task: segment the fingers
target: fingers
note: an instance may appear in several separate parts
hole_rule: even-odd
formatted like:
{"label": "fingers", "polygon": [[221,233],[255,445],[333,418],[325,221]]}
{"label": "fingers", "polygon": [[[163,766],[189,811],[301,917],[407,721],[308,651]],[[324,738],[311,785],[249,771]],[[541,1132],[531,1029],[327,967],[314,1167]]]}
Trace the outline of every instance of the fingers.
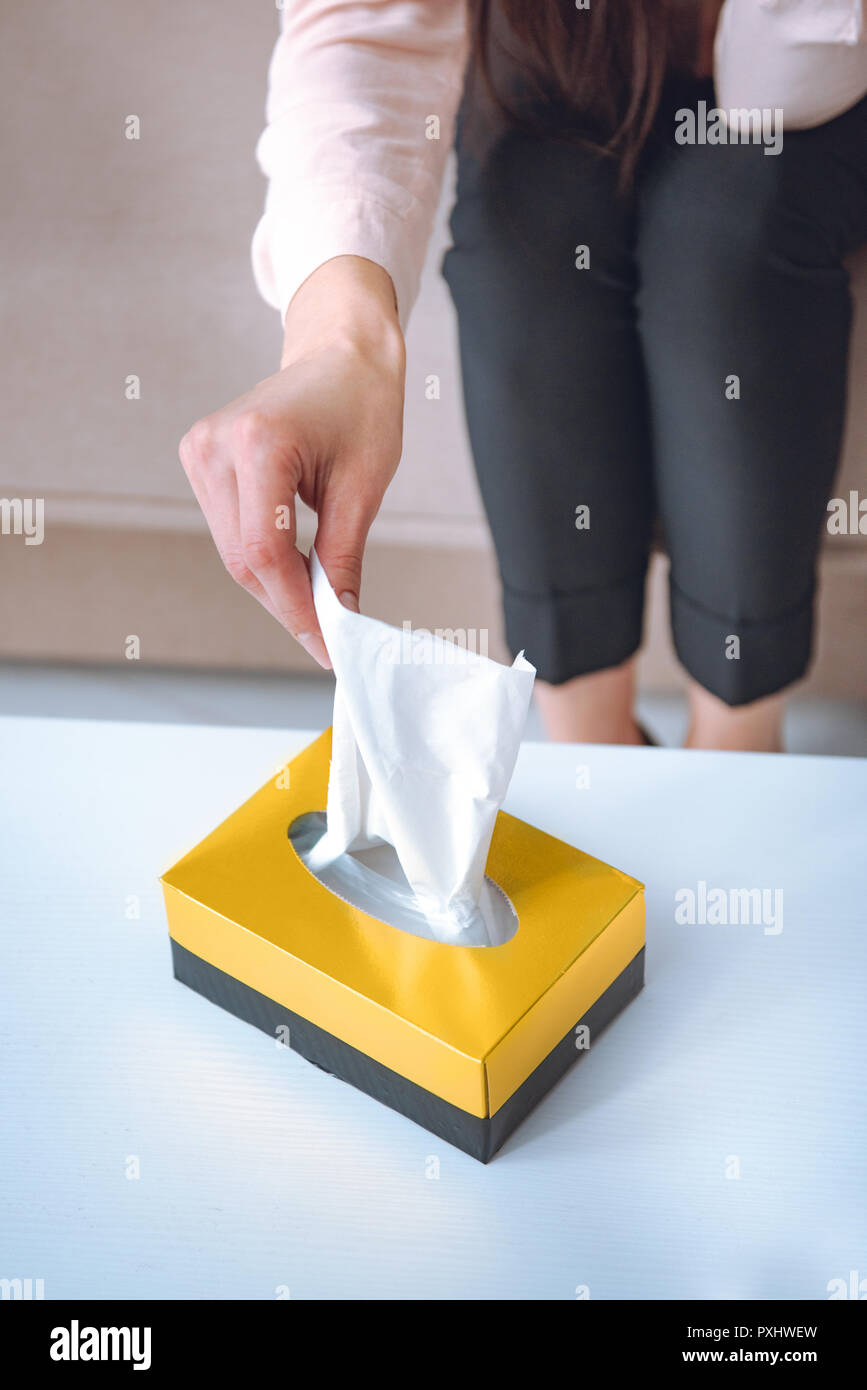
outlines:
{"label": "fingers", "polygon": [[267,427],[261,428],[254,417],[243,421],[236,444],[236,470],[238,487],[240,547],[244,562],[266,593],[271,609],[279,621],[326,670],[331,666],[315,613],[310,577],[305,559],[296,548],[295,490],[289,473],[275,457]]}
{"label": "fingers", "polygon": [[217,455],[216,440],[208,429],[209,421],[203,419],[181,441],[179,455],[192,489],[206,519],[219,555],[230,576],[261,603],[272,616],[277,618],[266,591],[244,560],[241,547],[237,483],[234,471],[230,464],[221,466]]}
{"label": "fingers", "polygon": [[363,552],[375,510],[362,500],[355,489],[337,488],[332,486],[326,493],[320,506],[315,548],[331,585],[343,605],[357,612],[359,608]]}
{"label": "fingers", "polygon": [[[181,442],[180,457],[194,492],[202,508],[224,565],[235,580],[259,601],[325,670],[332,668],[316,617],[308,564],[296,547],[295,496],[299,480],[286,436],[275,435],[273,420],[255,410],[247,409],[239,413],[220,412],[198,422]],[[316,549],[333,589],[346,607],[358,612],[364,547],[382,492],[362,466],[348,473],[334,472],[326,480],[319,505]]]}

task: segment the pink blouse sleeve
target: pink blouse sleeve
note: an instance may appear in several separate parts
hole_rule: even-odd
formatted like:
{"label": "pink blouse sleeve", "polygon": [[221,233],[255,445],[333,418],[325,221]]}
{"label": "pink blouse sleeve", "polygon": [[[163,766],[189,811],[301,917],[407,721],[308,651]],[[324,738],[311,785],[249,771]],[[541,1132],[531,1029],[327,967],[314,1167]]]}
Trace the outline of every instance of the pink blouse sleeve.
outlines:
{"label": "pink blouse sleeve", "polygon": [[266,127],[257,145],[257,160],[269,181],[264,214],[255,231],[252,248],[254,273],[261,295],[284,315],[294,292],[315,268],[338,254],[355,254],[383,265],[394,283],[401,321],[405,326],[417,291],[452,135],[467,53],[466,0],[283,0],[280,35],[270,64]]}

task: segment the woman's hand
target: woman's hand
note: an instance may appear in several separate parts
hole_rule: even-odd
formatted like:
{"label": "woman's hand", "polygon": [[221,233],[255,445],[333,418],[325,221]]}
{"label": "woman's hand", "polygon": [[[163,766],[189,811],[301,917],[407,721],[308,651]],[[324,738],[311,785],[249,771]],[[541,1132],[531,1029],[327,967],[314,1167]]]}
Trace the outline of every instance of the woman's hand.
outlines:
{"label": "woman's hand", "polygon": [[295,495],[317,512],[316,549],[333,588],[347,607],[358,609],[363,551],[367,534],[398,463],[401,450],[405,355],[391,280],[382,267],[360,257],[341,256],[325,263],[297,290],[287,313],[281,370],[217,412],[198,421],[180,442],[180,458],[227,570],[325,667],[331,666],[315,615],[307,560],[296,548]]}

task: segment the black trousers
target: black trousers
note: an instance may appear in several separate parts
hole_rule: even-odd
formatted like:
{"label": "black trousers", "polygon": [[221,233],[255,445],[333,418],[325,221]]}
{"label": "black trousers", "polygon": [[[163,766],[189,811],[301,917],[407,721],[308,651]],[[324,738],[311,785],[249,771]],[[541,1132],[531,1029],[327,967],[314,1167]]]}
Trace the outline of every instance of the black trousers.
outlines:
{"label": "black trousers", "polygon": [[629,197],[618,196],[614,165],[576,145],[510,128],[479,130],[481,114],[463,104],[458,130],[458,191],[443,269],[458,313],[466,414],[478,477],[498,556],[509,646],[525,650],[543,680],[555,683],[618,664],[640,646],[645,575],[655,521],[670,559],[670,601],[674,643],[681,663],[700,684],[733,706],[779,691],[804,673],[810,659],[817,552],[841,448],[851,310],[845,254],[867,239],[867,99],[819,129],[785,133],[781,153],[765,154],[762,144],[677,145],[675,110],[714,100],[712,83],[671,81]]}

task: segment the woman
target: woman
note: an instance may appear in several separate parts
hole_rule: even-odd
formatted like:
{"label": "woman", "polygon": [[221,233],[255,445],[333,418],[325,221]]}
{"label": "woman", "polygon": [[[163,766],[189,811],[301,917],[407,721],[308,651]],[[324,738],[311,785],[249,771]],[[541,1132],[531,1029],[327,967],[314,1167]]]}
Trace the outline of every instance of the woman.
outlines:
{"label": "woman", "polygon": [[270,189],[252,251],[258,285],[286,322],[281,371],[185,435],[180,455],[228,570],[325,666],[329,662],[316,623],[306,565],[284,520],[297,494],[318,512],[317,552],[344,603],[357,608],[364,541],[400,455],[406,321],[415,296],[458,104],[458,191],[444,271],[457,307],[469,435],[502,575],[507,639],[538,666],[537,696],[551,737],[637,744],[644,737],[634,718],[634,671],[652,526],[658,520],[671,562],[671,612],[676,649],[690,679],[690,747],[780,749],[783,693],[809,664],[817,548],[842,436],[850,313],[844,255],[867,238],[867,62],[861,0],[578,0],[471,0],[432,0],[378,0],[365,4],[287,0],[270,74],[268,121],[258,152]]}

